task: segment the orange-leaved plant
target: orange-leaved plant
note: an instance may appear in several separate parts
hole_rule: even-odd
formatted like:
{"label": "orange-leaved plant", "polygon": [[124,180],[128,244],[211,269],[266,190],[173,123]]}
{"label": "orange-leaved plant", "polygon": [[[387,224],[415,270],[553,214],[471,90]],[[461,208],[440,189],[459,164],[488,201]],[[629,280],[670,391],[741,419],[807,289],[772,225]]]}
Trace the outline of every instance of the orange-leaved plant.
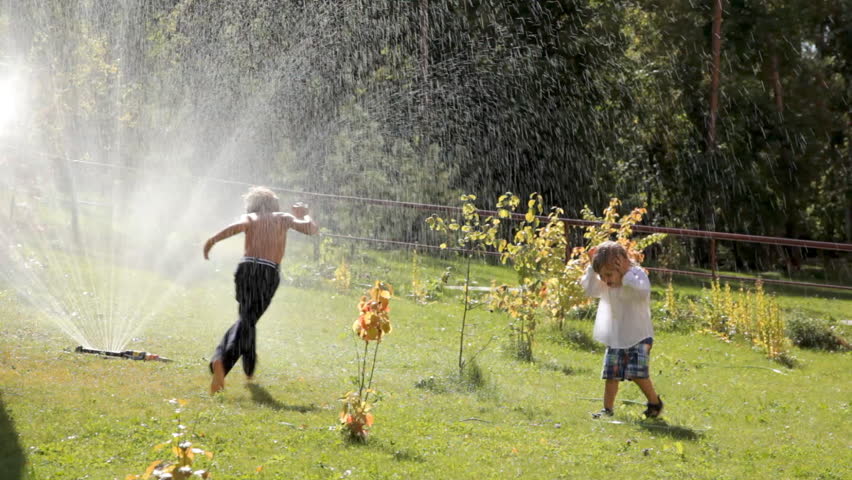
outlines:
{"label": "orange-leaved plant", "polygon": [[[339,417],[341,431],[352,440],[363,441],[367,439],[368,432],[373,423],[372,405],[369,401],[369,395],[376,392],[371,387],[376,364],[378,348],[384,335],[389,334],[392,328],[389,316],[389,301],[393,295],[393,287],[388,283],[377,281],[373,287],[369,290],[368,295],[363,296],[358,304],[359,316],[351,327],[360,340],[364,341],[364,353],[358,357],[359,370],[356,382],[358,389],[348,392],[340,399],[343,405]],[[367,378],[367,360],[371,341],[375,342],[371,370]]]}

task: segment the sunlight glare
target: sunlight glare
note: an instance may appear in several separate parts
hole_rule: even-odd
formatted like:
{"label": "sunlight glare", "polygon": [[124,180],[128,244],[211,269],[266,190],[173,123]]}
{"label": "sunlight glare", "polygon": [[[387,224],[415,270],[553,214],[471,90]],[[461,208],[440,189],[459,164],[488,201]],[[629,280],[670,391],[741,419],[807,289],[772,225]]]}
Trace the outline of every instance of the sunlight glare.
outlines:
{"label": "sunlight glare", "polygon": [[4,76],[0,77],[0,135],[3,135],[9,127],[13,126],[19,115],[24,95],[24,86],[17,73],[13,72]]}

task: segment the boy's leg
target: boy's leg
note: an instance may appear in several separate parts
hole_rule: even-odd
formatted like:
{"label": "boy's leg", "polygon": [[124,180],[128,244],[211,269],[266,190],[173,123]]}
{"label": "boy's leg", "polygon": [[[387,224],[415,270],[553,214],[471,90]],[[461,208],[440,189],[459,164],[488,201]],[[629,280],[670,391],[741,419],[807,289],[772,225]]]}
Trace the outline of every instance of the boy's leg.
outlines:
{"label": "boy's leg", "polygon": [[605,383],[604,402],[604,409],[612,410],[614,406],[614,402],[619,388],[619,379],[606,379]]}
{"label": "boy's leg", "polygon": [[238,346],[241,336],[240,332],[241,328],[241,319],[238,319],[226,332],[217,346],[215,351],[211,359],[210,366],[211,373],[215,373],[214,364],[218,363],[222,366],[225,376],[233,367],[239,358],[239,350]]}
{"label": "boy's leg", "polygon": [[241,307],[241,317],[244,329],[239,346],[244,372],[250,380],[253,376],[257,360],[256,347],[256,325],[260,318],[269,306],[279,285],[280,279],[278,271],[264,265],[254,265],[252,280],[240,299]]}
{"label": "boy's leg", "polygon": [[[245,332],[241,337],[239,348],[242,360],[242,366],[247,377],[252,378],[256,362],[256,332],[255,325],[249,321],[245,321]],[[256,325],[258,317],[252,314],[252,319]]]}
{"label": "boy's leg", "polygon": [[225,384],[224,380],[226,375],[223,363],[221,360],[215,360],[211,363],[211,367],[213,371],[213,378],[211,382],[210,392],[212,394],[216,393],[224,388]]}
{"label": "boy's leg", "polygon": [[650,378],[636,378],[632,379],[637,385],[646,397],[649,403],[657,405],[660,404],[660,397],[656,392],[654,388],[653,384]]}
{"label": "boy's leg", "polygon": [[648,418],[654,418],[659,417],[663,409],[663,403],[660,396],[655,391],[650,378],[641,378],[637,379],[633,379],[643,392],[648,400],[647,407],[643,414]]}
{"label": "boy's leg", "polygon": [[226,332],[218,345],[211,359],[209,367],[213,377],[211,384],[211,394],[224,388],[224,379],[236,363],[240,356],[240,344],[245,330],[244,326],[245,312],[244,302],[242,301],[246,274],[245,268],[240,263],[234,276],[235,280],[236,297],[239,303],[239,316],[237,320]]}
{"label": "boy's leg", "polygon": [[630,358],[627,373],[628,378],[635,382],[646,397],[648,401],[649,408],[659,406],[658,410],[662,408],[660,398],[656,392],[650,377],[650,366],[649,368],[650,353],[653,343],[652,339],[649,337],[630,349]]}
{"label": "boy's leg", "polygon": [[239,339],[240,320],[238,319],[236,323],[229,328],[216,348],[209,365],[210,370],[213,375],[210,389],[211,393],[215,393],[223,389],[225,385],[225,377],[236,363],[239,357],[239,350],[235,348]]}
{"label": "boy's leg", "polygon": [[624,366],[625,360],[622,349],[607,347],[604,357],[603,369],[601,376],[605,381],[605,386],[603,406],[604,408],[601,412],[593,415],[594,418],[598,418],[602,415],[612,415],[615,400],[619,387],[619,383],[623,376]]}

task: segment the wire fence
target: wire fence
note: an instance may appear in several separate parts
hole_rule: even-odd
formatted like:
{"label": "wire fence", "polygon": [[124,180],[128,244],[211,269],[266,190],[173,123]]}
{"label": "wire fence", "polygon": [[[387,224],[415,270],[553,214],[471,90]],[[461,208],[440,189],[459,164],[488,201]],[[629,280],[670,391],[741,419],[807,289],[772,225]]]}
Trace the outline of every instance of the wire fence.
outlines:
{"label": "wire fence", "polygon": [[[852,286],[778,279],[719,274],[716,270],[716,240],[841,252],[852,252],[852,243],[832,242],[700,230],[646,225],[634,225],[632,231],[642,233],[661,233],[676,237],[710,240],[711,273],[655,267],[645,267],[650,271],[658,274],[743,281],[761,281],[766,284],[770,284],[852,291]],[[461,215],[462,207],[414,202],[409,202],[296,190],[279,186],[267,186],[276,192],[307,198],[329,200],[335,202],[354,202],[391,208],[409,209],[439,213]],[[73,165],[126,170],[141,174],[173,178],[175,174],[152,173],[141,167],[126,166],[85,160],[70,160],[54,155],[12,148],[1,145],[4,149],[66,161]],[[438,246],[399,240],[323,233],[328,237],[406,248],[442,249]],[[178,174],[194,181],[249,187],[255,185],[248,182],[205,176],[197,176],[189,174]],[[603,222],[571,218],[557,218],[568,227],[580,228],[599,225]],[[497,211],[480,209],[475,212],[481,216],[502,218]],[[510,218],[516,221],[524,220],[525,214],[511,213]],[[471,252],[460,248],[445,248],[444,251]],[[541,221],[548,222],[549,218],[545,216],[538,216]],[[500,255],[496,252],[484,252],[490,255]],[[570,229],[566,228],[566,237]]]}

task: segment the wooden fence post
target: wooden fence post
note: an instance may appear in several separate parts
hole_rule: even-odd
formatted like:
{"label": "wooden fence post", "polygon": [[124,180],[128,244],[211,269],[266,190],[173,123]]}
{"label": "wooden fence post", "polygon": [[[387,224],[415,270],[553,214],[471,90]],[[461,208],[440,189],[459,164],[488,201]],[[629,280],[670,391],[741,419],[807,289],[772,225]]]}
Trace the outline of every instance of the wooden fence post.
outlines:
{"label": "wooden fence post", "polygon": [[717,273],[717,264],[716,243],[716,239],[711,237],[710,242],[710,264],[712,276],[713,280],[718,280]]}

